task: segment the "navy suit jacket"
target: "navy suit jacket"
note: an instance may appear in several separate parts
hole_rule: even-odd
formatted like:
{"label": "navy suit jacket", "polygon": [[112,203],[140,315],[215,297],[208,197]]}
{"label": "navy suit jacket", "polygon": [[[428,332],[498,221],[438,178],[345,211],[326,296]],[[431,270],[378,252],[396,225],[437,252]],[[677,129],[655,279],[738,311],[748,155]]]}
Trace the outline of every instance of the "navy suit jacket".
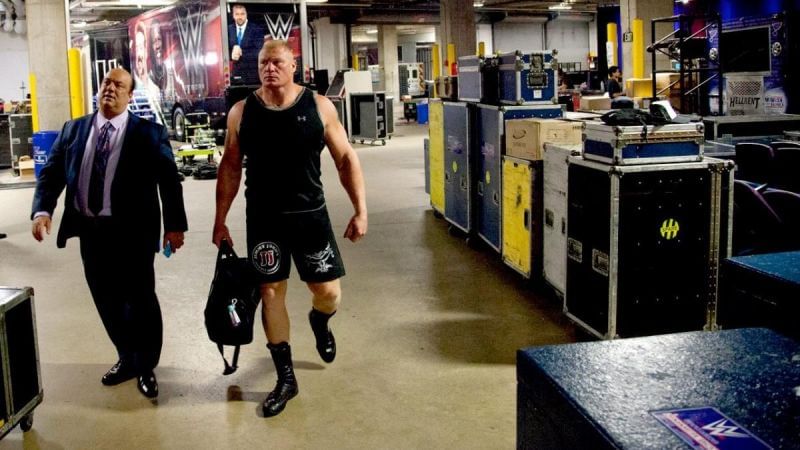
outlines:
{"label": "navy suit jacket", "polygon": [[[259,84],[258,71],[258,54],[263,45],[265,33],[264,28],[249,19],[243,35],[241,46],[242,50],[242,57],[237,61],[232,61],[233,71],[232,75],[241,77],[245,84]],[[228,34],[229,56],[237,42],[236,36],[237,32],[237,28],[235,24],[229,24]]]}
{"label": "navy suit jacket", "polygon": [[[163,126],[130,114],[119,160],[111,187],[110,199],[114,226],[120,231],[120,239],[134,240],[154,252],[159,251],[161,230],[161,211],[159,196],[163,207],[164,228],[168,231],[187,231],[187,222],[183,202],[182,188],[166,130]],[[52,147],[49,158],[39,175],[33,202],[32,215],[40,211],[48,212],[52,218],[58,198],[65,187],[64,214],[57,236],[57,246],[63,249],[68,238],[80,235],[81,213],[74,207],[83,156],[91,128],[96,113],[66,122]]]}

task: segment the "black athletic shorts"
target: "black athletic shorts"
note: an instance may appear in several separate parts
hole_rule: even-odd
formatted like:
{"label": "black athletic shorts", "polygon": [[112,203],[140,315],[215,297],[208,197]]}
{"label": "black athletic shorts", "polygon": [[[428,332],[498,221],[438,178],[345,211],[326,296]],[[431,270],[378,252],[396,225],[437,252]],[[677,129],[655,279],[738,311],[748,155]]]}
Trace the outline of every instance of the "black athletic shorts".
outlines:
{"label": "black athletic shorts", "polygon": [[289,278],[290,270],[290,255],[293,260],[301,279],[305,282],[325,282],[337,279],[345,275],[344,265],[335,239],[326,207],[323,205],[320,209],[307,212],[271,214],[258,214],[248,210],[247,225],[248,257],[257,282],[264,283],[281,281]]}

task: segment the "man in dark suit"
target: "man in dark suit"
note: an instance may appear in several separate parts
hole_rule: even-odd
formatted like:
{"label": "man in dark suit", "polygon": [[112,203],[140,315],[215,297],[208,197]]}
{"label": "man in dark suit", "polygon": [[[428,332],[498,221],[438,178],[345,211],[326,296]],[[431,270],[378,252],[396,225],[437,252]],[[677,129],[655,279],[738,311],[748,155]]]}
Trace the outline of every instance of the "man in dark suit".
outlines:
{"label": "man in dark suit", "polygon": [[265,33],[263,28],[256,23],[248,20],[245,5],[235,4],[232,8],[233,23],[228,26],[228,42],[230,57],[233,62],[232,66],[232,80],[239,84],[258,84],[258,54],[264,44]]}
{"label": "man in dark suit", "polygon": [[138,388],[145,397],[154,398],[158,395],[158,386],[153,370],[158,363],[162,344],[162,323],[160,307],[155,292],[154,258],[159,249],[162,208],[165,233],[162,244],[166,254],[182,247],[187,224],[180,181],[166,129],[161,125],[130,115],[127,109],[134,87],[132,74],[118,67],[107,74],[100,88],[99,112],[66,123],[52,147],[50,158],[40,173],[34,196],[32,234],[36,240],[42,241],[45,233],[50,234],[51,220],[58,198],[66,186],[64,213],[57,237],[57,247],[64,248],[69,237],[79,237],[81,254],[86,278],[96,306],[107,332],[118,352],[119,360],[102,378],[103,385],[116,385],[133,378],[138,378]]}

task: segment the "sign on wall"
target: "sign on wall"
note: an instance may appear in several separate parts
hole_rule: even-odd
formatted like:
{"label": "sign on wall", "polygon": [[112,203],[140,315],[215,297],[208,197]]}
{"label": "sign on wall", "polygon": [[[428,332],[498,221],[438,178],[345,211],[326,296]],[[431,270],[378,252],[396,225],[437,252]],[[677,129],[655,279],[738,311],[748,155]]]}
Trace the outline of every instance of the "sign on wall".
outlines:
{"label": "sign on wall", "polygon": [[726,77],[726,88],[725,95],[726,109],[729,115],[765,114],[764,89],[764,76],[734,76],[730,75]]}

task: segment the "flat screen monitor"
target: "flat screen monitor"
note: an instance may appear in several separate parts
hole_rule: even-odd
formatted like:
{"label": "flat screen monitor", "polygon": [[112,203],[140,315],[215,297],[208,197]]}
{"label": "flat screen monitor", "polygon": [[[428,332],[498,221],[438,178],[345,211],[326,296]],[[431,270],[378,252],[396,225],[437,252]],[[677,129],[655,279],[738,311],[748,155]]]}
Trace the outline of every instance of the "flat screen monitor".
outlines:
{"label": "flat screen monitor", "polygon": [[756,27],[737,30],[723,31],[720,36],[719,47],[720,61],[723,72],[730,73],[740,72],[761,73],[771,73],[770,27]]}

